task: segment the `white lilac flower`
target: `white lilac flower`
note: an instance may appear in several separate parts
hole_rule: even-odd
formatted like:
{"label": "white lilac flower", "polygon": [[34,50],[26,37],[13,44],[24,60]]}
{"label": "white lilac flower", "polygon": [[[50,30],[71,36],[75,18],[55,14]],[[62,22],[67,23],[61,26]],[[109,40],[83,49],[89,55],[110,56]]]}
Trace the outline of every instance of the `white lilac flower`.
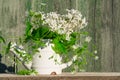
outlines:
{"label": "white lilac flower", "polygon": [[[77,10],[71,9],[73,10],[68,10],[67,8],[67,12],[69,12],[65,15],[62,15],[58,14],[55,12],[51,12],[46,14],[42,13],[39,13],[43,15],[43,20],[45,20],[44,24],[48,24],[51,29],[51,31],[54,31],[59,33],[60,34],[66,34],[66,39],[69,40],[70,39],[69,35],[77,28],[75,27],[79,27],[80,29],[84,28],[87,24],[86,20],[84,17],[83,19],[81,13]],[[89,41],[87,38],[86,40],[89,42]]]}
{"label": "white lilac flower", "polygon": [[85,38],[85,41],[89,43],[90,42],[92,38],[89,36]]}
{"label": "white lilac flower", "polygon": [[11,43],[11,48],[15,47],[17,44],[15,43]]}
{"label": "white lilac flower", "polygon": [[86,18],[83,18],[81,22],[81,26],[80,29],[82,29],[87,26]]}
{"label": "white lilac flower", "polygon": [[73,18],[72,14],[68,13],[69,14],[65,15],[67,18],[71,20]]}
{"label": "white lilac flower", "polygon": [[94,54],[97,54],[97,50],[96,51],[95,49]]}
{"label": "white lilac flower", "polygon": [[76,49],[80,46],[78,45],[74,45],[72,46],[74,50],[75,49]]}
{"label": "white lilac flower", "polygon": [[100,58],[97,56],[95,56],[95,60],[98,60]]}
{"label": "white lilac flower", "polygon": [[77,59],[77,55],[76,54],[73,58],[73,62],[74,61]]}
{"label": "white lilac flower", "polygon": [[68,40],[69,42],[70,38],[70,33],[67,33],[66,36],[66,40]]}

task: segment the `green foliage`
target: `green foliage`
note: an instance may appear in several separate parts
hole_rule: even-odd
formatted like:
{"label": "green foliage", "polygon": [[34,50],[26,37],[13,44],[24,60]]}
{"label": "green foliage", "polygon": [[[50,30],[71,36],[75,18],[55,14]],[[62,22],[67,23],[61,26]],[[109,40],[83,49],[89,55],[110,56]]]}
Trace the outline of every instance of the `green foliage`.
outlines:
{"label": "green foliage", "polygon": [[8,54],[10,50],[11,42],[9,42],[6,48],[6,49],[5,53]]}
{"label": "green foliage", "polygon": [[[32,27],[29,21],[26,21],[26,27],[27,25],[26,32],[27,33],[25,33],[27,37],[28,40],[30,35],[31,37],[30,31]],[[29,19],[28,18],[28,20],[29,20]]]}
{"label": "green foliage", "polygon": [[1,47],[2,51],[2,54],[6,54],[9,53],[10,48],[11,44],[10,46],[11,42],[10,42],[7,44],[4,38],[0,35],[0,43],[5,43],[3,44],[2,45],[2,49]]}
{"label": "green foliage", "polygon": [[32,56],[29,54],[23,51],[19,50],[16,48],[13,49],[17,52],[18,55],[19,53],[19,57],[21,57],[23,61],[25,61],[26,63],[30,63],[28,62],[32,61]]}
{"label": "green foliage", "polygon": [[0,43],[3,42],[5,43],[5,41],[3,37],[1,35],[0,38]]}
{"label": "green foliage", "polygon": [[65,53],[63,54],[67,53],[67,51],[64,44],[62,44],[62,42],[58,39],[60,38],[55,38],[54,40],[53,38],[54,47],[52,47],[55,52],[60,54]]}
{"label": "green foliage", "polygon": [[[47,43],[52,44],[53,44],[52,48],[55,52],[61,56],[62,56],[62,62],[67,62],[71,60],[71,55],[72,57],[77,56],[77,59],[73,61],[73,62],[71,70],[75,70],[76,66],[78,67],[77,70],[80,71],[85,68],[87,56],[90,56],[88,49],[89,46],[88,45],[90,40],[88,36],[89,36],[89,33],[84,29],[80,29],[79,31],[73,30],[72,29],[77,28],[74,25],[73,26],[69,27],[68,26],[64,29],[64,28],[65,26],[62,24],[63,27],[59,28],[59,30],[54,30],[54,24],[51,28],[48,22],[47,24],[45,21],[45,18],[42,17],[48,14],[43,14],[42,12],[38,12],[30,11],[30,12],[27,17],[26,22],[26,28],[24,38],[24,42],[26,43],[30,43],[29,47],[30,47],[32,51],[30,52],[33,54],[36,53],[38,48],[43,48],[47,46]],[[69,19],[69,17],[65,17],[65,22],[72,25],[73,23],[73,22],[70,23],[74,17],[73,15],[73,18]],[[82,21],[78,21],[76,22],[80,22],[78,26],[81,24],[82,26],[82,22],[83,20],[83,25],[86,25],[85,20],[85,19],[80,20]],[[22,53],[16,50],[20,55],[20,56],[24,58],[24,57],[21,55],[25,53]],[[54,19],[57,21],[59,22],[59,19],[53,18],[53,22],[54,20]],[[62,31],[62,30],[67,32],[60,33],[59,31],[63,32]],[[29,57],[30,56],[26,55],[25,58]],[[60,19],[64,17],[62,14],[62,17]],[[65,29],[69,29],[67,30],[65,30]],[[70,36],[69,37],[69,38],[66,37]],[[31,56],[32,59],[32,54]],[[52,15],[51,13],[50,15]],[[80,17],[79,15],[78,17]],[[72,27],[74,26],[74,28]],[[27,61],[26,59],[25,61]]]}
{"label": "green foliage", "polygon": [[34,70],[21,70],[17,72],[17,74],[22,75],[36,75],[38,73]]}

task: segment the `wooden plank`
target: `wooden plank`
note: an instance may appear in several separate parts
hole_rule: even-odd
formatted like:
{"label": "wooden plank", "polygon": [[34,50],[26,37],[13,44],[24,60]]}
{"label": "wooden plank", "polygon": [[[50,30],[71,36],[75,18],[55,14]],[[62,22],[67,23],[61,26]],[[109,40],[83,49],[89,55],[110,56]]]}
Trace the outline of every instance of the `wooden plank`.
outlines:
{"label": "wooden plank", "polygon": [[[101,22],[102,21],[101,16],[102,15],[101,12],[102,14],[101,9],[102,0],[95,0],[94,4],[95,2],[94,7],[94,13],[93,11],[94,19],[93,18],[94,22],[93,26],[91,30],[93,37],[93,43],[95,46],[94,50],[97,50],[97,54],[93,53],[94,55],[99,57],[99,59],[97,60],[94,59],[93,61],[94,65],[93,69],[94,68],[93,72],[94,71],[98,71],[97,72],[101,71],[101,53],[102,55],[100,47],[101,42],[100,37],[101,39],[101,34],[100,30],[102,25]],[[90,15],[89,14],[89,16],[90,16]],[[94,52],[94,51],[93,50],[93,52]]]}
{"label": "wooden plank", "polygon": [[114,50],[113,45],[113,40],[112,36],[113,30],[112,29],[113,25],[112,16],[113,18],[112,7],[112,0],[103,0],[102,3],[102,19],[101,34],[101,44],[103,45],[100,45],[101,49],[101,63],[102,67],[101,71],[114,71],[113,66],[113,48]]}
{"label": "wooden plank", "polygon": [[[64,13],[66,9],[69,9],[76,8],[75,4],[76,0],[32,0],[32,10],[38,11],[41,10],[46,12],[55,11],[59,12],[60,13]],[[43,7],[41,7],[41,3],[45,3],[47,5]]]}
{"label": "wooden plank", "polygon": [[113,47],[114,50],[113,55],[114,61],[113,66],[114,64],[114,70],[115,72],[119,72],[120,70],[120,0],[113,0],[113,4],[112,2],[113,8],[113,12],[112,10],[113,18],[113,26],[111,27],[112,31]]}
{"label": "wooden plank", "polygon": [[90,27],[89,30],[93,39],[93,44],[95,44],[98,52],[99,60],[96,61],[94,60],[89,59],[89,61],[92,61],[92,63],[88,63],[88,71],[118,71],[120,70],[119,65],[120,61],[119,56],[120,56],[119,51],[120,53],[119,44],[120,41],[119,36],[120,28],[119,30],[120,22],[119,24],[120,18],[120,9],[119,11],[120,4],[119,0],[78,0],[77,8],[83,13],[87,16],[88,22],[88,27]]}
{"label": "wooden plank", "polygon": [[[0,30],[2,30],[2,33],[5,38],[7,41],[7,42],[11,41],[13,42],[17,42],[21,35],[23,35],[23,33],[25,26],[24,22],[25,20],[25,13],[27,9],[26,7],[27,1],[30,1],[28,0],[0,0],[0,19],[1,17],[0,22]],[[4,63],[8,66],[14,66],[14,62],[10,62],[13,61],[8,58],[9,55],[5,55],[2,60],[3,60],[3,64]],[[19,69],[23,67],[19,65],[20,68]],[[10,56],[13,57],[13,55]]]}
{"label": "wooden plank", "polygon": [[[99,9],[101,1],[93,0],[78,0],[78,8],[86,18],[88,22],[87,28],[88,26],[88,33],[89,31],[91,38],[92,36],[92,43],[90,45],[90,51],[93,52],[95,51],[93,50],[97,50],[98,52],[96,55],[97,56],[99,56],[100,52],[99,53],[98,49],[99,46],[97,46],[98,42],[98,40],[97,40],[99,36],[99,31],[98,33],[100,25],[101,22],[99,21],[101,19],[99,18],[100,12],[100,7]],[[100,59],[96,61],[92,56],[92,58],[88,56],[88,60],[87,71],[100,71]],[[92,47],[95,46],[96,46],[96,48]],[[97,18],[98,20],[96,20]]]}
{"label": "wooden plank", "polygon": [[57,75],[41,75],[33,76],[27,75],[29,76],[19,75],[15,75],[11,74],[13,75],[9,74],[1,74],[0,77],[1,80],[9,80],[7,79],[12,80],[27,80],[25,79],[30,80],[119,80],[120,78],[120,73],[82,73],[72,74],[68,73],[70,74],[64,73],[63,74]]}
{"label": "wooden plank", "polygon": [[[25,18],[25,12],[30,10],[31,9],[35,10],[36,11],[42,10],[46,12],[55,11],[59,12],[60,13],[64,13],[65,11],[65,9],[72,9],[72,8],[80,10],[82,14],[86,17],[88,21],[88,25],[89,29],[88,30],[93,38],[92,40],[92,44],[95,44],[98,51],[99,60],[95,61],[94,59],[90,59],[88,60],[92,62],[90,64],[88,61],[88,67],[87,71],[120,71],[120,57],[119,59],[120,53],[119,55],[120,49],[119,50],[120,44],[120,36],[119,38],[120,30],[120,8],[119,10],[120,4],[120,0],[0,0],[0,29],[7,40],[8,41],[18,41],[18,38],[23,35],[25,27],[25,22],[24,24]],[[4,60],[3,62],[9,66],[12,65],[12,62],[8,61],[8,55],[5,55],[2,60]],[[46,7],[45,8],[41,8],[41,3],[46,3]],[[21,67],[20,65],[20,67],[19,70]]]}

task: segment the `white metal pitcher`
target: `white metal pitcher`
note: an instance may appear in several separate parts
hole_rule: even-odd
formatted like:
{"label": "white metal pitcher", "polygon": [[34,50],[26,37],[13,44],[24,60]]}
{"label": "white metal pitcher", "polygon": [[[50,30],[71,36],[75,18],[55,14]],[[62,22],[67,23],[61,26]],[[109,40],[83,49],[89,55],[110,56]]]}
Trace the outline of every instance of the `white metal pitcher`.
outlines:
{"label": "white metal pitcher", "polygon": [[[70,61],[67,63],[63,63],[61,62],[62,58],[61,59],[60,55],[55,53],[51,46],[52,46],[52,44],[48,44],[50,45],[46,45],[48,46],[42,49],[41,48],[37,49],[40,51],[38,52],[33,56],[33,60],[29,63],[23,63],[24,66],[28,69],[33,69],[37,71],[39,75],[40,74],[50,74],[54,72],[57,74],[61,74],[63,69],[64,69],[71,65],[74,59],[75,61],[76,57],[76,56]],[[15,54],[20,61],[24,62],[15,51],[14,49],[16,45],[14,44],[11,48],[10,50]]]}

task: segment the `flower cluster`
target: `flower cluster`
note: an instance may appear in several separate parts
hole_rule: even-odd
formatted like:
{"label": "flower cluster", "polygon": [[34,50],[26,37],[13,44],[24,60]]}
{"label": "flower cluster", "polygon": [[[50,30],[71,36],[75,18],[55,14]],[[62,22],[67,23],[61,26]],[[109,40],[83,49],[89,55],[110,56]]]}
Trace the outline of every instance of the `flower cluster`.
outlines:
{"label": "flower cluster", "polygon": [[37,52],[35,51],[39,48],[44,48],[50,44],[53,44],[52,48],[55,52],[55,53],[60,55],[62,58],[62,62],[65,63],[70,61],[71,59],[71,55],[72,57],[76,56],[76,60],[74,60],[73,65],[74,69],[77,65],[79,68],[80,69],[82,69],[86,63],[87,56],[85,55],[92,55],[87,53],[89,53],[88,48],[88,44],[91,40],[91,37],[89,37],[87,31],[86,32],[84,28],[88,25],[87,24],[86,18],[83,17],[81,13],[77,10],[72,9],[70,10],[66,9],[67,13],[65,14],[59,14],[56,12],[52,12],[46,13],[38,11],[40,12],[37,12],[31,11],[28,16],[26,28],[25,37],[25,41],[31,43],[29,47],[33,48],[32,49],[32,53]]}
{"label": "flower cluster", "polygon": [[[39,25],[45,25],[45,24],[49,25],[49,27],[51,28],[51,32],[52,31],[58,32],[58,34],[66,34],[66,40],[70,40],[70,34],[76,30],[77,28],[82,29],[85,27],[86,27],[87,23],[85,18],[82,18],[82,17],[81,13],[77,10],[71,9],[73,10],[68,10],[67,8],[67,14],[64,15],[58,14],[55,12],[51,12],[46,14],[41,12],[36,12],[34,16],[33,18],[32,16],[32,23],[34,24],[34,28],[37,28],[38,26]],[[36,26],[36,23],[40,23],[41,20],[45,21],[43,23],[43,24],[37,24]],[[42,17],[40,18],[35,18],[37,17]],[[38,19],[37,21],[35,20]]]}

